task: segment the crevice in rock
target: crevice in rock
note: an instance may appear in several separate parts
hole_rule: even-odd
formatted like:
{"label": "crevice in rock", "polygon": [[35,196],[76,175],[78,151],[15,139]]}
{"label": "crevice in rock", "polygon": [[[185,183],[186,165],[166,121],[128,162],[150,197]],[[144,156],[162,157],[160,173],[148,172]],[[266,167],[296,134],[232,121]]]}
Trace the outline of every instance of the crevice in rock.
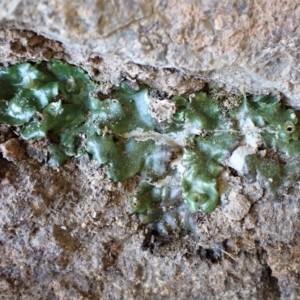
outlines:
{"label": "crevice in rock", "polygon": [[272,272],[271,268],[267,265],[264,265],[261,276],[260,280],[261,284],[258,291],[259,299],[272,300],[277,300],[281,299],[281,295],[279,286],[277,278],[272,276]]}
{"label": "crevice in rock", "polygon": [[207,260],[214,264],[217,263],[221,262],[222,258],[223,260],[224,247],[223,243],[217,243],[217,244],[210,248],[205,248],[200,246],[197,252],[201,259]]}

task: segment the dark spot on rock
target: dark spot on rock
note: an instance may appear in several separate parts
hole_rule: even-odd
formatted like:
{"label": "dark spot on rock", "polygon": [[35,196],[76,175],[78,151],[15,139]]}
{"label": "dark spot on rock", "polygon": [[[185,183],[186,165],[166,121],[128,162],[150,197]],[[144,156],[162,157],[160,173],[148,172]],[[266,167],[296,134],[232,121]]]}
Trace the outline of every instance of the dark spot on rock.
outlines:
{"label": "dark spot on rock", "polygon": [[167,243],[168,239],[165,237],[161,236],[159,232],[155,229],[151,229],[146,233],[145,238],[141,246],[141,249],[144,251],[149,250],[152,255],[158,251],[158,248]]}
{"label": "dark spot on rock", "polygon": [[93,68],[93,72],[94,76],[99,76],[100,74],[100,73],[99,69],[95,68]]}
{"label": "dark spot on rock", "polygon": [[272,272],[271,268],[267,265],[266,265],[262,272],[260,280],[261,284],[259,287],[258,292],[259,299],[272,299],[277,300],[281,299],[281,295],[280,290],[278,283],[278,279],[272,276]]}
{"label": "dark spot on rock", "polygon": [[72,237],[68,230],[62,229],[60,225],[56,225],[56,223],[53,227],[53,235],[56,241],[58,246],[64,249],[72,252],[76,251],[79,247],[80,245],[76,238]]}
{"label": "dark spot on rock", "polygon": [[39,45],[43,45],[44,44],[46,39],[42,36],[38,35],[35,35],[31,37],[28,40],[28,45],[32,47]]}
{"label": "dark spot on rock", "polygon": [[54,51],[52,49],[48,48],[46,49],[42,52],[43,57],[48,60],[54,56]]}
{"label": "dark spot on rock", "polygon": [[221,261],[223,257],[223,255],[224,247],[222,243],[218,243],[211,248],[204,248],[200,246],[198,250],[198,253],[201,259],[210,261],[212,263],[217,263]]}
{"label": "dark spot on rock", "polygon": [[101,57],[95,56],[97,57],[93,57],[89,59],[89,61],[96,65],[97,65],[103,62],[103,59]]}
{"label": "dark spot on rock", "polygon": [[12,51],[17,53],[19,54],[23,54],[27,52],[27,50],[25,46],[24,47],[20,41],[14,41],[16,42],[11,42],[10,45],[10,47]]}
{"label": "dark spot on rock", "polygon": [[232,176],[237,177],[239,176],[237,171],[234,169],[230,167],[229,166],[230,173]]}

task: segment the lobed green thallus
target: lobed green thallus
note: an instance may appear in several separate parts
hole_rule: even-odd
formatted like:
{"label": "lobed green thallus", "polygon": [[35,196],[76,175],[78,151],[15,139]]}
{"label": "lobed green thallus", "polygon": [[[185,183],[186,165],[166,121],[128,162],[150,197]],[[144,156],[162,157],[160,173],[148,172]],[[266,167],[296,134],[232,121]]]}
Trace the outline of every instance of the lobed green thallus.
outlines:
{"label": "lobed green thallus", "polygon": [[[158,222],[162,228],[177,226],[175,220],[181,219],[182,199],[191,213],[201,210],[206,213],[211,212],[217,206],[220,192],[218,187],[221,175],[227,168],[226,161],[239,146],[247,144],[248,135],[255,135],[259,142],[257,149],[245,157],[244,168],[245,175],[251,180],[259,180],[272,197],[277,197],[298,179],[300,160],[299,155],[300,151],[299,130],[297,112],[287,108],[273,95],[239,97],[239,103],[225,114],[222,99],[213,96],[213,92],[198,92],[187,97],[175,96],[170,100],[175,104],[176,110],[171,119],[161,124],[151,117],[149,110],[149,95],[146,86],[134,91],[127,82],[120,82],[107,97],[100,96],[99,88],[82,69],[52,58],[49,62],[25,63],[5,68],[0,68],[0,122],[6,124],[18,127],[21,137],[25,140],[42,138],[56,136],[59,142],[49,144],[49,165],[56,168],[71,157],[79,157],[87,152],[102,165],[106,165],[108,175],[114,182],[123,181],[139,174],[141,181],[136,193],[130,200],[131,207],[143,223]],[[174,136],[186,135],[183,143],[176,143]],[[264,149],[273,155],[262,155],[258,149]],[[173,162],[175,158],[180,160],[181,168]],[[173,145],[167,142],[173,138]],[[180,211],[175,207],[181,207]]]}

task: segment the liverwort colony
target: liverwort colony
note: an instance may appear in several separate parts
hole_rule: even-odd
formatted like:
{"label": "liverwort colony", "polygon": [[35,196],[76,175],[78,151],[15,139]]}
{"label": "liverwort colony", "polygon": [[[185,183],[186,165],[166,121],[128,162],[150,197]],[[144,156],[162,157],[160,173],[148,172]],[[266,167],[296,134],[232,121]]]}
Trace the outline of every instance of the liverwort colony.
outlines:
{"label": "liverwort colony", "polygon": [[[299,129],[297,112],[286,107],[277,96],[268,95],[260,96],[235,96],[230,103],[217,96],[214,90],[196,92],[187,96],[175,96],[169,99],[153,99],[146,87],[140,86],[137,91],[124,81],[114,87],[108,96],[99,93],[99,88],[82,69],[51,58],[50,62],[40,62],[35,64],[25,63],[0,69],[0,122],[16,127],[23,140],[47,138],[51,133],[60,137],[56,143],[48,142],[49,165],[56,168],[72,157],[79,157],[87,153],[101,165],[106,166],[107,174],[112,181],[117,182],[124,181],[137,175],[140,183],[130,201],[130,206],[144,224],[156,222],[163,232],[184,222],[188,213],[194,213],[201,210],[205,213],[211,212],[217,206],[220,195],[220,178],[224,172],[234,169],[238,175],[242,175],[251,180],[258,180],[270,197],[277,198],[298,179],[300,160],[300,150]],[[159,114],[160,103],[169,107],[163,116]]]}

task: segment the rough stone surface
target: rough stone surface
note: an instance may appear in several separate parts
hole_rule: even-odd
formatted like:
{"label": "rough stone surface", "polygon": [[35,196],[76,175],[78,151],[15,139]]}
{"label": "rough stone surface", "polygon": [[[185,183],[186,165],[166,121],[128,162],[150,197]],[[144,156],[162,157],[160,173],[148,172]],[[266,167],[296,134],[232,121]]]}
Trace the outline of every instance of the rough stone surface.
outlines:
{"label": "rough stone surface", "polygon": [[[299,61],[299,25],[298,18],[300,7],[295,1],[255,1],[251,0],[235,1],[225,0],[221,1],[173,0],[169,1],[161,0],[144,1],[130,0],[123,1],[115,0],[61,1],[17,0],[11,1],[5,0],[0,3],[0,26],[5,28],[24,29],[32,30],[39,34],[62,43],[68,48],[85,54],[92,53],[105,57],[110,55],[121,57],[124,61],[156,67],[180,70],[186,74],[192,74],[224,84],[229,88],[237,88],[242,91],[257,92],[261,90],[277,90],[285,94],[293,105],[299,106],[300,86],[298,65]],[[14,45],[15,48],[22,48],[22,39],[19,44]]]}
{"label": "rough stone surface", "polygon": [[[230,219],[225,213],[226,205],[222,205],[209,215],[199,215],[197,222],[197,238],[188,235],[172,236],[166,239],[150,231],[145,231],[128,208],[129,197],[132,193],[135,186],[134,180],[121,184],[113,184],[106,178],[105,171],[86,158],[76,161],[71,161],[57,172],[36,160],[36,154],[27,149],[29,156],[14,163],[2,158],[0,160],[2,185],[0,189],[0,283],[2,299],[198,299],[281,299],[286,299],[299,292],[297,275],[300,265],[298,229],[300,203],[297,197],[284,198],[279,209],[278,204],[261,200],[257,202],[246,216],[250,221],[235,220],[236,211]],[[38,151],[39,145],[30,145],[29,150],[33,147]],[[295,187],[295,194],[299,193],[299,188]]]}
{"label": "rough stone surface", "polygon": [[[128,203],[136,185],[135,179],[119,184],[113,184],[107,178],[104,170],[85,157],[80,160],[72,160],[56,171],[43,164],[47,157],[45,140],[25,143],[19,140],[15,130],[1,124],[0,183],[0,299],[273,299],[300,299],[300,271],[300,186],[299,181],[276,202],[264,197],[264,191],[257,182],[252,183],[231,174],[228,179],[230,188],[215,211],[207,215],[197,214],[195,221],[195,237],[184,232],[164,237],[142,226],[129,208]],[[226,89],[237,88],[243,91],[255,91],[273,89],[283,92],[296,107],[300,90],[298,71],[298,5],[290,0],[284,3],[271,1],[117,1],[37,1],[5,0],[0,2],[0,64],[5,65],[27,60],[33,61],[55,57],[83,67],[94,79],[102,82],[104,93],[120,78],[149,85],[168,95],[182,94],[201,89],[205,81],[227,84]],[[167,111],[155,107],[154,111],[163,121],[167,116]]]}
{"label": "rough stone surface", "polygon": [[237,193],[234,191],[228,196],[229,203],[224,210],[224,214],[228,217],[228,219],[239,221],[243,219],[247,214],[251,206],[251,204],[244,195]]}

